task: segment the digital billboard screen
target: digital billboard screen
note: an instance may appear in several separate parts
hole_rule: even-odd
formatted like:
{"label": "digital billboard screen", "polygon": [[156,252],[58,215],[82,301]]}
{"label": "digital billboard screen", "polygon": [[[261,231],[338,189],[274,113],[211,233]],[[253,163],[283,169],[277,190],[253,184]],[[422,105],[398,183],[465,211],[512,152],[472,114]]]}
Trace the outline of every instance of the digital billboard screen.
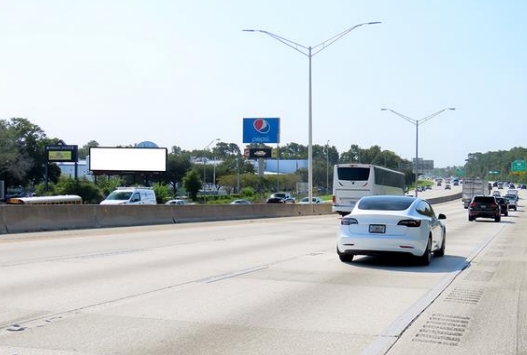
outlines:
{"label": "digital billboard screen", "polygon": [[146,172],[165,172],[167,167],[167,148],[126,148],[104,147],[91,147],[89,151],[89,169],[94,173],[123,173]]}
{"label": "digital billboard screen", "polygon": [[70,145],[56,144],[54,145],[46,145],[45,148],[47,154],[46,157],[48,162],[77,162],[78,158],[78,145]]}

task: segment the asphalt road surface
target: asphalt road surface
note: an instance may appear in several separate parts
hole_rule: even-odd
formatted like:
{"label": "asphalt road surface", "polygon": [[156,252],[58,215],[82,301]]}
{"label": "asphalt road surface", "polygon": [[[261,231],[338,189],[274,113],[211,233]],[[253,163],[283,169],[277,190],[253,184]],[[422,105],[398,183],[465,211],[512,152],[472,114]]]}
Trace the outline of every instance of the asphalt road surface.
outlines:
{"label": "asphalt road surface", "polygon": [[434,205],[436,212],[447,214],[447,244],[445,257],[433,259],[430,267],[419,266],[409,259],[378,257],[356,257],[352,263],[341,263],[334,251],[340,216],[335,215],[142,227],[34,233],[0,236],[0,354],[18,355],[123,354],[240,354],[522,354],[527,352],[527,303],[525,299],[526,218],[524,205],[527,195],[522,191],[519,208],[497,223],[489,219],[470,222],[460,200]]}

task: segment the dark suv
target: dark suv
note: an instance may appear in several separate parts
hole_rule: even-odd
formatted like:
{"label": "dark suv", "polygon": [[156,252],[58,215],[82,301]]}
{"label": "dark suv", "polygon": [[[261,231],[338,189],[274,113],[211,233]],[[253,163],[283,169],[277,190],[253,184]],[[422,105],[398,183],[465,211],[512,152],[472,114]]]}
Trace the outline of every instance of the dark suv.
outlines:
{"label": "dark suv", "polygon": [[495,196],[497,202],[500,206],[501,214],[506,217],[508,216],[509,206],[509,200],[503,197],[499,196]]}
{"label": "dark suv", "polygon": [[477,195],[473,197],[469,205],[468,212],[468,221],[474,221],[477,217],[486,218],[493,218],[496,222],[500,222],[501,218],[501,209],[499,204],[494,196]]}
{"label": "dark suv", "polygon": [[288,193],[273,193],[266,201],[266,203],[295,203],[295,198],[293,197]]}

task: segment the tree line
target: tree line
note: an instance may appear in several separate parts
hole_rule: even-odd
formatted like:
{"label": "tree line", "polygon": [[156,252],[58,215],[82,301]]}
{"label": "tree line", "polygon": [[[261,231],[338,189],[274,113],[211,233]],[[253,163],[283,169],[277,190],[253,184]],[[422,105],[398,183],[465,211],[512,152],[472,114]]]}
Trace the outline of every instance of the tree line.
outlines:
{"label": "tree line", "polygon": [[[211,149],[201,150],[185,150],[175,145],[170,148],[167,158],[167,172],[145,176],[138,174],[118,176],[98,176],[95,182],[83,182],[86,186],[90,184],[94,185],[93,190],[100,193],[84,193],[91,196],[87,200],[95,200],[107,194],[117,184],[124,186],[142,185],[146,182],[153,185],[166,186],[168,195],[177,195],[179,189],[189,190],[183,185],[187,184],[193,194],[205,189],[203,175],[209,177],[213,190],[221,187],[231,193],[240,193],[241,189],[249,187],[257,193],[280,190],[294,191],[298,182],[307,182],[307,169],[300,169],[292,174],[260,177],[255,173],[253,164],[244,159],[243,151],[237,144],[219,141]],[[46,193],[43,184],[47,176],[51,189],[54,193],[70,189],[72,183],[61,177],[61,169],[53,162],[46,167],[46,145],[58,144],[61,138],[51,138],[37,125],[24,118],[12,118],[8,120],[0,120],[0,180],[4,180],[6,189],[23,189],[40,193]],[[409,186],[415,181],[411,161],[402,158],[392,151],[382,149],[377,145],[364,149],[353,143],[347,151],[339,152],[334,146],[313,144],[313,183],[315,188],[328,194],[333,175],[332,165],[339,163],[365,163],[379,165],[404,172]],[[510,159],[527,159],[527,148],[514,148],[508,152],[473,153],[468,155],[466,167],[450,167],[434,170],[437,176],[457,176],[461,170],[471,175],[486,176],[485,172],[495,169],[500,169],[502,179],[524,178],[510,175]],[[279,159],[307,159],[309,147],[296,143],[290,143],[279,147]],[[79,159],[85,159],[89,152],[89,148],[100,146],[95,139],[79,147]],[[201,163],[202,158],[223,161],[216,166]],[[212,181],[212,176],[216,176],[216,181]],[[256,147],[248,144],[247,148]]]}

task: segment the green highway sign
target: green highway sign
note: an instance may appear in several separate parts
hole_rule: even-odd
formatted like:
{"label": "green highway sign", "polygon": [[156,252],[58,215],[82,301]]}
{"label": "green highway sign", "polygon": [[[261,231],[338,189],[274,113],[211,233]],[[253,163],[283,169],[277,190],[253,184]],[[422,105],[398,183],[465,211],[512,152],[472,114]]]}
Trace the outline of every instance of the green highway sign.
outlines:
{"label": "green highway sign", "polygon": [[526,171],[526,161],[524,160],[516,160],[511,163],[511,172],[514,173],[525,173]]}
{"label": "green highway sign", "polygon": [[499,175],[500,173],[500,171],[498,170],[492,170],[488,171],[488,174],[491,175]]}

